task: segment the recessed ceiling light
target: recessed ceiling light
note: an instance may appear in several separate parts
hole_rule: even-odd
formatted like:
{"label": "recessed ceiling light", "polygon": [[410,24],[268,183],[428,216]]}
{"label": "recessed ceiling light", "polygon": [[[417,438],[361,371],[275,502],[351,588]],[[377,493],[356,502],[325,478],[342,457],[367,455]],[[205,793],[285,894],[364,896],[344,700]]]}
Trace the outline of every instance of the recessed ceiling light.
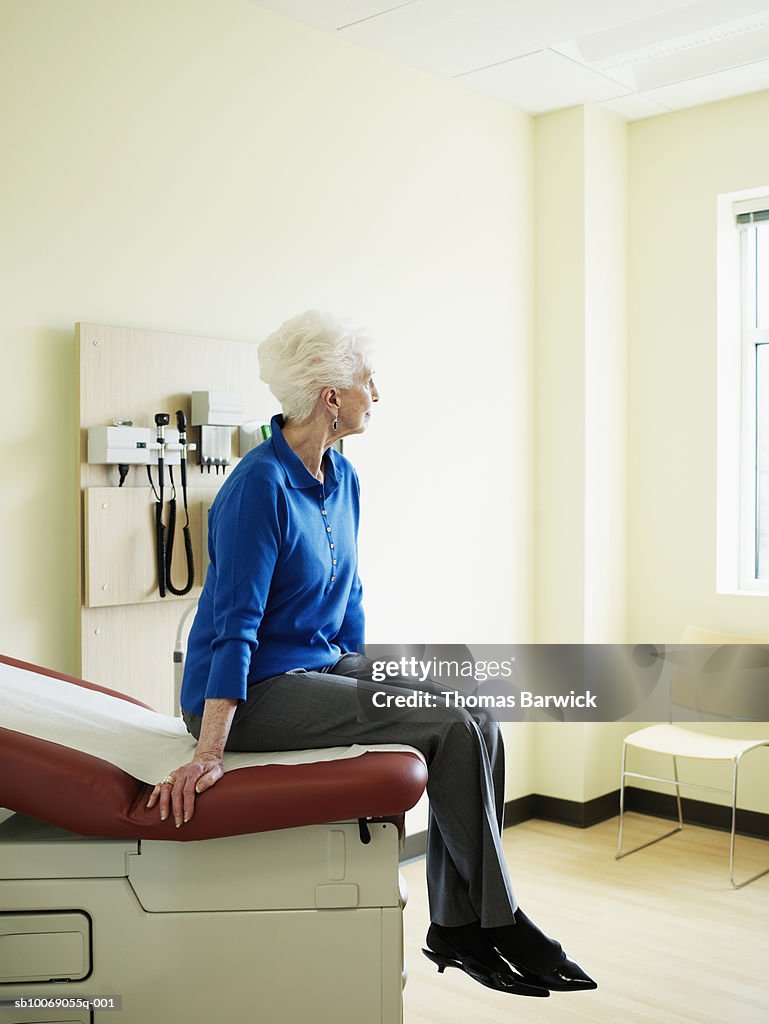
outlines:
{"label": "recessed ceiling light", "polygon": [[659,41],[649,45],[635,48],[598,59],[591,59],[579,40],[577,44],[588,63],[597,70],[608,71],[659,57],[670,56],[683,51],[733,38],[763,29],[769,28],[769,10],[761,14],[727,22],[698,31]]}

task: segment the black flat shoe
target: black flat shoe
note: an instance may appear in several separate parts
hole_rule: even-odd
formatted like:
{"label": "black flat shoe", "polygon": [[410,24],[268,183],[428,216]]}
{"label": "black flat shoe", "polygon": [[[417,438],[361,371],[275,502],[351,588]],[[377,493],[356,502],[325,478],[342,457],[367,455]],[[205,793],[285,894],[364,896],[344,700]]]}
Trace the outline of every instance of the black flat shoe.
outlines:
{"label": "black flat shoe", "polygon": [[492,941],[499,952],[527,983],[543,987],[551,991],[585,991],[597,989],[598,985],[578,964],[567,956],[558,942],[545,935],[519,908],[515,914],[515,924],[503,928],[484,930],[484,934]]}
{"label": "black flat shoe", "polygon": [[[474,980],[485,986],[497,991],[532,997],[549,997],[549,991],[545,987],[525,981],[515,973],[486,940],[478,926],[472,935],[473,950],[455,948],[454,942],[446,938],[446,932],[456,931],[452,929],[441,929],[437,926],[431,925],[426,942],[430,948],[422,948],[424,955],[438,966],[438,973],[443,973],[447,967],[453,967],[463,971]],[[473,926],[466,926],[468,933]]]}

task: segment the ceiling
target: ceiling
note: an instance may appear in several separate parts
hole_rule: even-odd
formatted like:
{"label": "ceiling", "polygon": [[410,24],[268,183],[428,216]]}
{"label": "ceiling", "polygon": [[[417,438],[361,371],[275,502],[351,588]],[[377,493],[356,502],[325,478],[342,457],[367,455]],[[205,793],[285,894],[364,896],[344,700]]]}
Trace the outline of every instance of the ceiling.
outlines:
{"label": "ceiling", "polygon": [[534,115],[586,103],[597,103],[631,120],[769,88],[769,0],[488,0],[248,0],[253,3],[305,23],[410,66],[451,79],[465,87],[502,99]]}

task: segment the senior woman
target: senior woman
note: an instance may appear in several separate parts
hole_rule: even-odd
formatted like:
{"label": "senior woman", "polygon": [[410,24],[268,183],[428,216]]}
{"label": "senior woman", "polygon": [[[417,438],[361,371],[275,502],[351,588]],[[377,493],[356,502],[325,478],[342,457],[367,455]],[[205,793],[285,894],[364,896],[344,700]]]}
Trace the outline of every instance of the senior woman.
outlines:
{"label": "senior woman", "polygon": [[209,567],[189,641],[181,697],[184,720],[198,742],[192,763],[181,766],[153,790],[148,806],[159,804],[161,819],[172,813],[178,828],[192,817],[196,798],[223,776],[223,751],[263,751],[398,742],[418,748],[427,761],[430,808],[427,857],[427,877],[431,922],[424,951],[440,968],[454,965],[493,989],[533,996],[597,987],[594,981],[522,913],[511,887],[501,845],[504,774],[503,746],[497,723],[489,716],[460,709],[401,708],[376,721],[359,721],[359,691],[403,693],[404,688],[436,691],[438,684],[404,678],[372,683],[372,663],[363,656],[364,617],[357,551],[359,484],[353,465],[331,446],[339,439],[365,431],[379,396],[373,377],[370,340],[366,332],[319,311],[309,311],[285,323],[259,347],[261,374],[284,410],[272,420],[272,436],[242,459],[220,490],[209,514]]}

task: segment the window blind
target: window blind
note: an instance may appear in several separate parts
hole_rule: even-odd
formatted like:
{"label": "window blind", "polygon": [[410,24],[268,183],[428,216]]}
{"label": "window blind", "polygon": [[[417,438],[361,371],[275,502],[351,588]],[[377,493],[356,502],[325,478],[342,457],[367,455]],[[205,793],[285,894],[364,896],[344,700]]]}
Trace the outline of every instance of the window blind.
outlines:
{"label": "window blind", "polygon": [[738,214],[736,219],[738,225],[748,225],[764,221],[769,221],[769,209],[759,210]]}

